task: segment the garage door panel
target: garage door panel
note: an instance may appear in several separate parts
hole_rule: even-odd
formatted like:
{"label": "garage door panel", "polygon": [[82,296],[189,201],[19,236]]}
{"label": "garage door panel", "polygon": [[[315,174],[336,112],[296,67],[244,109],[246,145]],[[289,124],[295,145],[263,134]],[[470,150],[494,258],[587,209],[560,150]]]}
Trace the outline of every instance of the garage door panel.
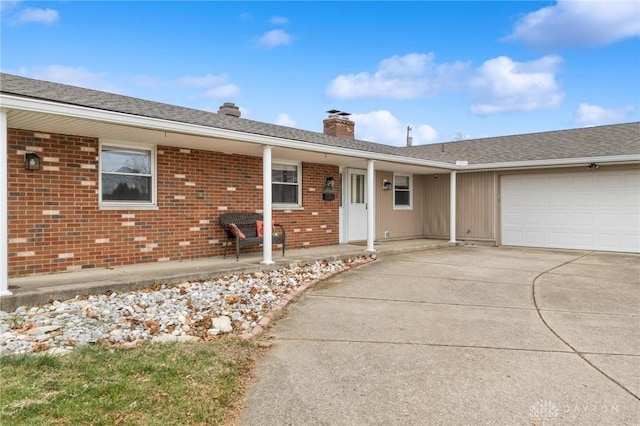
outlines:
{"label": "garage door panel", "polygon": [[508,175],[501,177],[501,200],[502,244],[524,246],[634,252],[640,252],[640,170],[612,171],[594,170],[587,172]]}
{"label": "garage door panel", "polygon": [[636,194],[632,193],[628,193],[622,195],[620,199],[620,204],[623,209],[635,212],[640,210],[640,197]]}
{"label": "garage door panel", "polygon": [[639,228],[640,216],[633,214],[619,214],[616,218],[619,222],[621,227],[627,230],[628,233],[630,233],[635,229],[637,234],[637,229]]}
{"label": "garage door panel", "polygon": [[546,202],[549,206],[553,206],[554,208],[565,209],[569,204],[567,194],[561,193],[550,193],[547,198]]}
{"label": "garage door panel", "polygon": [[568,243],[567,232],[548,231],[545,233],[547,237],[546,241],[550,246],[555,248],[567,246],[565,245]]}
{"label": "garage door panel", "polygon": [[590,233],[583,233],[578,232],[571,234],[572,240],[576,245],[580,247],[587,248],[593,245],[594,241],[593,240],[593,235]]}
{"label": "garage door panel", "polygon": [[589,208],[593,206],[593,194],[585,192],[573,192],[568,195],[568,201],[570,206],[574,207],[578,207]]}
{"label": "garage door panel", "polygon": [[545,223],[545,214],[542,212],[530,212],[525,214],[524,219],[525,223],[530,224],[530,226],[534,226]]}
{"label": "garage door panel", "polygon": [[533,192],[543,192],[546,186],[546,178],[543,176],[535,176],[528,179],[522,179],[521,189],[530,193]]}
{"label": "garage door panel", "polygon": [[620,205],[620,201],[621,195],[618,193],[604,192],[595,196],[597,201],[594,207],[601,208],[612,205]]}
{"label": "garage door panel", "polygon": [[522,241],[531,241],[539,243],[544,243],[544,236],[536,232],[528,232],[526,231],[521,233],[521,237]]}
{"label": "garage door panel", "polygon": [[548,219],[548,223],[552,226],[566,226],[569,222],[569,214],[564,212],[553,212],[555,213],[550,213],[547,215]]}
{"label": "garage door panel", "polygon": [[620,177],[620,185],[623,189],[627,189],[633,192],[637,192],[640,185],[640,173],[634,174],[628,174]]}
{"label": "garage door panel", "polygon": [[[571,189],[574,191],[579,191],[586,192],[590,193],[593,186],[593,177],[586,175],[582,175],[580,176],[572,176],[571,183]],[[558,188],[558,190],[566,190],[563,188]]]}
{"label": "garage door panel", "polygon": [[545,206],[546,202],[546,198],[544,194],[542,193],[533,193],[523,199],[523,204],[528,207],[532,209],[540,208],[541,206]]}
{"label": "garage door panel", "polygon": [[588,227],[594,225],[594,215],[591,213],[575,213],[570,215],[572,220],[566,225],[569,225],[569,223],[575,227]]}

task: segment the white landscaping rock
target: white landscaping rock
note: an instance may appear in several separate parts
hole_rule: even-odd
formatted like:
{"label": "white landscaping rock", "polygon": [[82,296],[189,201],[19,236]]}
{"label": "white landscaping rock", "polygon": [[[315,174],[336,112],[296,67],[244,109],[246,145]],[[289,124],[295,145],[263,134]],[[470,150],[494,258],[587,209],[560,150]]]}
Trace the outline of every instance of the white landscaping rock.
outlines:
{"label": "white landscaping rock", "polygon": [[316,262],[305,264],[291,263],[288,268],[216,277],[206,281],[191,282],[173,286],[163,285],[156,289],[88,296],[85,300],[77,298],[29,308],[21,306],[12,313],[0,312],[0,354],[12,354],[32,353],[36,344],[47,345],[50,349],[38,353],[63,354],[75,347],[90,344],[101,344],[130,348],[144,342],[196,341],[203,336],[214,339],[217,335],[232,333],[240,334],[253,328],[284,297],[294,292],[303,285],[330,272],[342,270],[356,258],[344,262],[340,260]]}
{"label": "white landscaping rock", "polygon": [[225,333],[230,333],[234,330],[233,329],[230,318],[226,316],[222,316],[217,318],[213,318],[212,321],[213,328],[218,329],[220,332]]}

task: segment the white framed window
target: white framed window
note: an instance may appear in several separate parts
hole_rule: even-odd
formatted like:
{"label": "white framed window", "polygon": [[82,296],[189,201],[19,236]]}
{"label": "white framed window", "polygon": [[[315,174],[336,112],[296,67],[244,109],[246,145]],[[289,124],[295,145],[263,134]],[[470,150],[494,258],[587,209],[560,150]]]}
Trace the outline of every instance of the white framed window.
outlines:
{"label": "white framed window", "polygon": [[274,207],[291,208],[298,208],[302,206],[302,190],[301,186],[302,180],[302,168],[300,162],[274,161],[272,164],[272,203]]}
{"label": "white framed window", "polygon": [[394,210],[412,210],[412,175],[394,173],[393,192],[393,206]]}
{"label": "white framed window", "polygon": [[156,151],[155,146],[144,145],[112,141],[101,141],[99,160],[100,179],[99,184],[99,199],[100,207],[104,209],[145,209],[156,208],[156,179]]}

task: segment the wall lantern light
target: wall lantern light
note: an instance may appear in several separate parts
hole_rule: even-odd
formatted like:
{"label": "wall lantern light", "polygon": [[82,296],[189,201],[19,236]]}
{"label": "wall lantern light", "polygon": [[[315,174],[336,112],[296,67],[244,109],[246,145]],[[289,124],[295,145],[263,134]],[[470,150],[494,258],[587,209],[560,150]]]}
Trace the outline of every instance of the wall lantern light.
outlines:
{"label": "wall lantern light", "polygon": [[323,200],[327,201],[331,201],[335,199],[335,193],[334,191],[335,181],[333,177],[326,177],[325,184],[325,185],[323,189]]}
{"label": "wall lantern light", "polygon": [[385,179],[383,179],[382,189],[385,190],[390,190],[392,186],[392,184],[389,180]]}
{"label": "wall lantern light", "polygon": [[28,170],[39,170],[40,168],[40,159],[38,155],[34,153],[25,153],[25,169]]}

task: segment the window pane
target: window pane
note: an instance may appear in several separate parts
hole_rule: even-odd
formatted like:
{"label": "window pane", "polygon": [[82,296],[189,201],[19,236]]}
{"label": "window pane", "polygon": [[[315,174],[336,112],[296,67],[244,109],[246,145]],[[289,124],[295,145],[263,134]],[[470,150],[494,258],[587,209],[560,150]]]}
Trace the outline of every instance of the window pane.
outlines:
{"label": "window pane", "polygon": [[274,164],[272,167],[272,182],[277,182],[298,183],[298,167],[294,165],[288,165]]}
{"label": "window pane", "polygon": [[366,201],[364,199],[365,179],[365,175],[353,174],[351,176],[351,187],[350,202],[353,204],[362,204]]}
{"label": "window pane", "polygon": [[410,205],[410,192],[408,191],[395,191],[395,205],[399,205],[408,206]]}
{"label": "window pane", "polygon": [[102,174],[102,201],[143,201],[152,202],[151,191],[151,178],[142,176],[119,175],[107,174]]}
{"label": "window pane", "polygon": [[408,190],[409,188],[409,176],[402,176],[396,175],[395,178],[395,188],[398,189],[403,189]]}
{"label": "window pane", "polygon": [[131,173],[138,174],[151,174],[151,156],[149,151],[130,150],[126,149],[103,147],[101,157],[101,167],[103,172]]}
{"label": "window pane", "polygon": [[298,204],[298,185],[278,184],[273,183],[272,188],[272,202],[277,203]]}

